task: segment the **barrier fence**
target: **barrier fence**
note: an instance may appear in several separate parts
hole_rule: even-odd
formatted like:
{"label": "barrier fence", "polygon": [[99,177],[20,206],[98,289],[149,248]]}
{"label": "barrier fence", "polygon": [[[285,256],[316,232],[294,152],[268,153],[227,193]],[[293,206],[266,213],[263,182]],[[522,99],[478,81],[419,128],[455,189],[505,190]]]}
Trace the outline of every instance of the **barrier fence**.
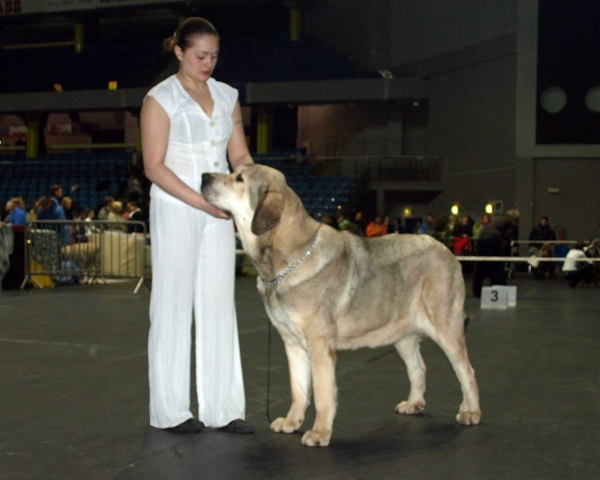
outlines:
{"label": "barrier fence", "polygon": [[30,282],[40,288],[52,286],[56,283],[92,283],[99,281],[106,283],[106,279],[138,278],[133,294],[137,294],[142,285],[151,277],[150,241],[146,224],[140,221],[72,221],[40,220],[27,223],[25,233],[25,277],[21,286],[21,290]]}

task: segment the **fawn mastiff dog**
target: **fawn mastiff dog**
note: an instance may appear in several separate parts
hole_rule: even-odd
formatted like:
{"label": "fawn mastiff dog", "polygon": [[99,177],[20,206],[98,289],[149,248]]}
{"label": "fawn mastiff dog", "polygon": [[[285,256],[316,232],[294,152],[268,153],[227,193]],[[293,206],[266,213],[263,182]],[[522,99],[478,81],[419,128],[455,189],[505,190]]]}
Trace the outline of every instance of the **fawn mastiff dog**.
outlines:
{"label": "fawn mastiff dog", "polygon": [[371,239],[367,239],[320,224],[308,214],[299,198],[287,184],[284,175],[279,171],[263,165],[242,165],[230,174],[205,173],[202,177],[202,194],[209,203],[232,214],[244,248],[258,271],[257,285],[270,320],[282,337],[289,365],[292,403],[287,417],[274,420],[269,427],[276,432],[292,433],[301,427],[313,387],[316,412],[315,425],[302,436],[302,444],[310,446],[328,446],[337,406],[337,392],[335,370],[337,350],[376,347],[393,344],[406,364],[410,383],[408,399],[399,403],[394,409],[398,414],[415,415],[424,410],[425,376],[426,369],[419,347],[420,338],[425,334],[439,345],[450,361],[461,385],[463,397],[456,420],[465,425],[479,424],[481,416],[477,383],[468,356],[464,331],[465,320],[464,307],[465,288],[460,264],[444,245],[427,235],[392,235]]}

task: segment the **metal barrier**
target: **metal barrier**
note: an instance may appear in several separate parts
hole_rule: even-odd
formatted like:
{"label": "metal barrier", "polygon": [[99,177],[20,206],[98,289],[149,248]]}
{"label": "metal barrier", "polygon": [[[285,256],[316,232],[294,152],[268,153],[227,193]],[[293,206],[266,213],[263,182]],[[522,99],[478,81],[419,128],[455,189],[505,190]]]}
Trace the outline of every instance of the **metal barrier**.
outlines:
{"label": "metal barrier", "polygon": [[140,278],[133,292],[136,295],[144,282],[148,287],[147,280],[151,275],[151,257],[146,223],[139,221],[72,221],[40,220],[27,223],[25,233],[25,257],[26,273],[21,289],[29,282],[40,288],[51,286],[56,282],[61,283],[75,282],[81,279],[90,284],[99,280],[105,283],[107,278]]}

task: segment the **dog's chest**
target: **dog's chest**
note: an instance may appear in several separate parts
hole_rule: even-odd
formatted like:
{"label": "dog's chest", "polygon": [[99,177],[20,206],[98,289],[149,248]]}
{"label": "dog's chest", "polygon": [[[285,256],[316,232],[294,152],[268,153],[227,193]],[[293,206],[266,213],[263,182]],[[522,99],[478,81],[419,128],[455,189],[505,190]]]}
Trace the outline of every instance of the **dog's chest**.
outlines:
{"label": "dog's chest", "polygon": [[273,324],[284,339],[292,339],[305,346],[305,336],[303,330],[304,319],[300,312],[295,307],[274,294],[268,296],[263,293],[261,295],[263,299],[267,313]]}

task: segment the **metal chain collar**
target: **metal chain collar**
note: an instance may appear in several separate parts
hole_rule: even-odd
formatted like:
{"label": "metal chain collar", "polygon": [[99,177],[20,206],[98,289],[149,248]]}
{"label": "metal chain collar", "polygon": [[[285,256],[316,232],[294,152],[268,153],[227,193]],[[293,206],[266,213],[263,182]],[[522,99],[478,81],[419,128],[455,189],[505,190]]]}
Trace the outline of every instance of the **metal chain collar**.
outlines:
{"label": "metal chain collar", "polygon": [[288,266],[282,271],[272,280],[266,280],[261,277],[262,282],[267,286],[272,286],[278,284],[281,280],[295,269],[306,260],[311,253],[315,246],[317,241],[318,236],[319,226],[316,231],[315,236],[309,248],[303,256]]}

